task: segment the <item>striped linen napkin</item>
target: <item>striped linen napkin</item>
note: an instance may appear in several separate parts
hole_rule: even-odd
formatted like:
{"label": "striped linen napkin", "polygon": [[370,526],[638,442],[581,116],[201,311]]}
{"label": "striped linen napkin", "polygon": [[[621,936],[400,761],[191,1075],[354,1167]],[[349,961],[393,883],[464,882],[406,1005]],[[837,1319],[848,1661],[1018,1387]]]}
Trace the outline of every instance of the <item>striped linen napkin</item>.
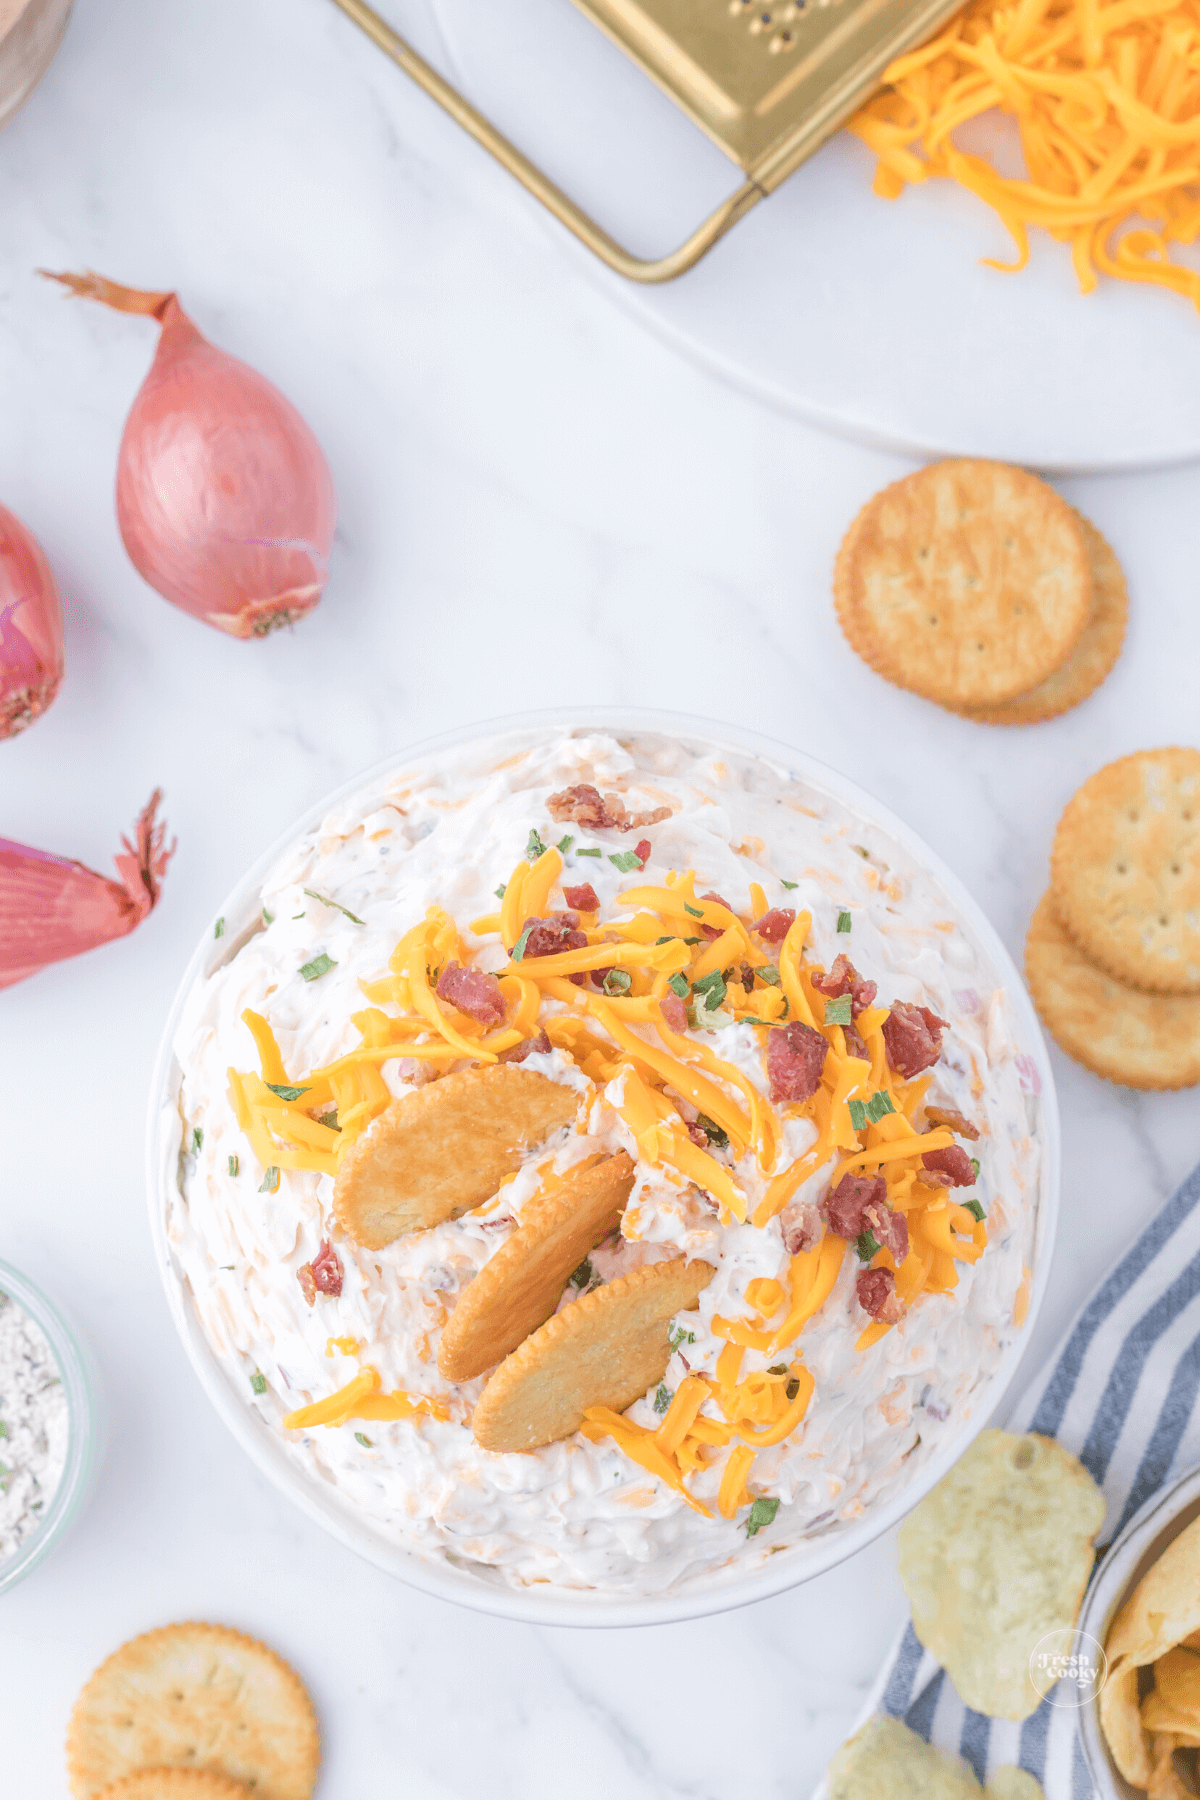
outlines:
{"label": "striped linen napkin", "polygon": [[[1078,1456],[1105,1492],[1109,1511],[1098,1543],[1108,1545],[1156,1490],[1200,1462],[1200,1174],[1198,1167],[1156,1216],[1073,1321],[1044,1372],[1016,1404],[1004,1428],[1053,1435]],[[876,1684],[869,1710],[895,1715],[926,1740],[965,1758],[982,1783],[1003,1764],[1018,1764],[1040,1779],[1049,1800],[1092,1800],[1094,1793],[1076,1731],[1078,1712],[1045,1703],[1023,1724],[991,1719],[966,1707],[943,1670],[919,1642],[909,1621]]]}

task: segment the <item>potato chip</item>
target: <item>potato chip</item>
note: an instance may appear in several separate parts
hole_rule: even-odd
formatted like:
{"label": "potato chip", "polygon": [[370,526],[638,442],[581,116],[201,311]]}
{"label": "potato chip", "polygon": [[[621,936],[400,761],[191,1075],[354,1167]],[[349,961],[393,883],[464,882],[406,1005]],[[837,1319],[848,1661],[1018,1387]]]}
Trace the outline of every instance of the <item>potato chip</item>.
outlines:
{"label": "potato chip", "polygon": [[346,1155],[334,1183],[334,1211],[347,1235],[369,1249],[381,1248],[407,1232],[424,1229],[460,1215],[492,1197],[504,1177],[519,1168],[527,1151],[573,1120],[581,1099],[577,1092],[540,1074],[505,1063],[453,1073],[393,1101]]}
{"label": "potato chip", "polygon": [[1031,1656],[1045,1635],[1073,1625],[1094,1559],[1093,1542],[1107,1512],[1103,1495],[1082,1464],[1056,1441],[1036,1434],[1021,1436],[988,1429],[910,1515],[899,1533],[899,1572],[911,1605],[916,1635],[947,1670],[966,1705],[989,1716],[1020,1720],[1031,1716],[1040,1702],[1028,1669]]}
{"label": "potato chip", "polygon": [[876,1714],[833,1756],[827,1775],[829,1800],[982,1800],[983,1791],[967,1763],[932,1746],[894,1717]]}
{"label": "potato chip", "polygon": [[438,1370],[451,1381],[465,1381],[496,1365],[554,1313],[570,1276],[581,1265],[591,1249],[617,1228],[636,1175],[631,1158],[624,1152],[569,1171],[561,1186],[526,1210],[523,1222],[464,1289],[444,1330],[438,1353]]}
{"label": "potato chip", "polygon": [[1004,1765],[995,1771],[988,1783],[986,1791],[987,1800],[1045,1800],[1044,1790],[1036,1778],[1029,1772],[1013,1765]]}
{"label": "potato chip", "polygon": [[1200,1629],[1200,1517],[1175,1537],[1145,1575],[1117,1614],[1104,1645],[1111,1669],[1122,1660],[1135,1667],[1154,1662]]}
{"label": "potato chip", "polygon": [[1138,1667],[1125,1661],[1116,1666],[1110,1656],[1108,1678],[1100,1693],[1099,1710],[1101,1728],[1113,1759],[1121,1773],[1133,1785],[1144,1788],[1148,1785],[1152,1770],[1150,1738],[1140,1721]]}
{"label": "potato chip", "polygon": [[679,1258],[644,1266],[589,1293],[553,1316],[503,1361],[489,1379],[472,1416],[476,1442],[492,1451],[529,1451],[571,1435],[579,1427],[586,1407],[604,1406],[621,1413],[661,1380],[670,1357],[669,1324],[677,1313],[691,1309],[714,1272],[708,1263]]}

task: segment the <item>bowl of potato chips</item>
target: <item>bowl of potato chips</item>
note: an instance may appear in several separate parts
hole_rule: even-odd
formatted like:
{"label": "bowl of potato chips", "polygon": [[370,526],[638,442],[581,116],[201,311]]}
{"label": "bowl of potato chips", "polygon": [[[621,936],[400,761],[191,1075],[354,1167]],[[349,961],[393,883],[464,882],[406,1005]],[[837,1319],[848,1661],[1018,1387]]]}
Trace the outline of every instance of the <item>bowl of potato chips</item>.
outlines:
{"label": "bowl of potato chips", "polygon": [[1079,1630],[1104,1645],[1108,1675],[1094,1702],[1081,1713],[1081,1735],[1093,1784],[1104,1800],[1179,1800],[1200,1791],[1200,1471],[1196,1468],[1148,1500],[1108,1550],[1079,1622]]}

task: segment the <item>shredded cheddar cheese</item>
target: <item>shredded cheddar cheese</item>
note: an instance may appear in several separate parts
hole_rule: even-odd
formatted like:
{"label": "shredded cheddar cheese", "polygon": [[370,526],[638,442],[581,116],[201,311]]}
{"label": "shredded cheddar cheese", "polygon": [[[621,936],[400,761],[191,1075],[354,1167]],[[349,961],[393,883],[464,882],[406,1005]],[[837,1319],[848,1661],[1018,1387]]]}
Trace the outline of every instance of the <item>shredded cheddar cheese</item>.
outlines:
{"label": "shredded cheddar cheese", "polygon": [[[947,176],[992,206],[1014,240],[1017,260],[990,266],[1017,271],[1028,262],[1028,227],[1035,224],[1069,246],[1081,291],[1094,290],[1098,272],[1172,289],[1200,308],[1200,273],[1171,258],[1172,245],[1193,245],[1200,230],[1200,2],[1188,0],[975,0],[940,35],[884,70],[884,87],[847,126],[878,156],[874,190],[886,199],[931,176]],[[989,159],[958,148],[952,135],[962,125],[994,109],[1016,119],[1027,176],[1004,178]]]}

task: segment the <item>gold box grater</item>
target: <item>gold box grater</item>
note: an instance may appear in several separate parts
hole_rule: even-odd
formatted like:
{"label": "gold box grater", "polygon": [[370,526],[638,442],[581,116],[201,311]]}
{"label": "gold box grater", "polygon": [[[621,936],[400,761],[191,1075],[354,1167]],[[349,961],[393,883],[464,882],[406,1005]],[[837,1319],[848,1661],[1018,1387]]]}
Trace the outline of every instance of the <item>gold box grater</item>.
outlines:
{"label": "gold box grater", "polygon": [[658,259],[642,260],[625,250],[408,45],[365,0],[334,0],[335,4],[589,248],[620,275],[645,283],[666,282],[690,268],[741,218],[810,156],[874,90],[884,69],[895,58],[925,40],[959,10],[964,0],[574,0],[709,136],[747,178],[678,249]]}

